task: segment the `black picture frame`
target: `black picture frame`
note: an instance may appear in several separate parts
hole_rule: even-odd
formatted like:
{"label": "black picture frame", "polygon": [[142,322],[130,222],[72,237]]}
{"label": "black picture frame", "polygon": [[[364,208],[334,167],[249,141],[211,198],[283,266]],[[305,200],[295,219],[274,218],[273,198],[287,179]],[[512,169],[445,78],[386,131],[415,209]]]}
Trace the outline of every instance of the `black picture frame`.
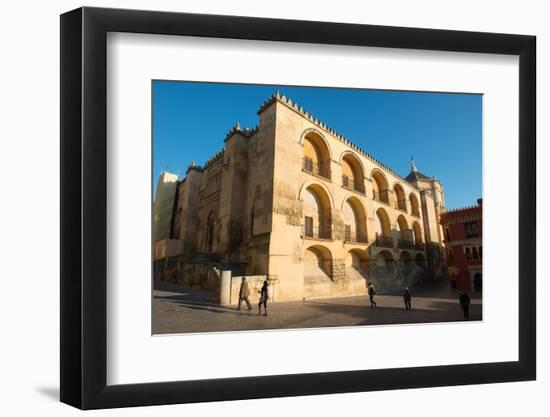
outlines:
{"label": "black picture frame", "polygon": [[[88,409],[292,396],[534,380],[536,375],[536,38],[531,36],[288,20],[96,8],[85,7],[61,15],[61,214],[61,401],[79,408]],[[519,319],[519,361],[508,362],[266,376],[107,386],[107,314],[106,307],[107,172],[106,49],[108,32],[122,32],[328,44],[517,55],[519,59]]]}

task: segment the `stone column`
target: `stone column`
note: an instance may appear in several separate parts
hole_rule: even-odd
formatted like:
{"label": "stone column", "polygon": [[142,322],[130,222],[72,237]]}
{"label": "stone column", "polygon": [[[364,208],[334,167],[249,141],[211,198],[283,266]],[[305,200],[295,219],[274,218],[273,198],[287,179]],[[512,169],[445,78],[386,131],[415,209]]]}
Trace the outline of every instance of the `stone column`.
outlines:
{"label": "stone column", "polygon": [[231,270],[225,270],[221,271],[220,280],[220,304],[225,305],[229,305],[231,302],[231,283],[232,279]]}

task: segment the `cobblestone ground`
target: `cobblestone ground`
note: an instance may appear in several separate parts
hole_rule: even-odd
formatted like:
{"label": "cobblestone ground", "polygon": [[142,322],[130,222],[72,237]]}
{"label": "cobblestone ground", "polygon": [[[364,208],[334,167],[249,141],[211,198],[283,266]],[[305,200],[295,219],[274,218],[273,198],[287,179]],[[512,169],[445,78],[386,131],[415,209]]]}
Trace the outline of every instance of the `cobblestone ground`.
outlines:
{"label": "cobblestone ground", "polygon": [[[376,296],[377,307],[372,309],[367,296],[361,296],[330,299],[324,299],[268,304],[268,317],[258,315],[258,306],[253,304],[253,311],[247,311],[245,304],[239,312],[234,306],[219,306],[201,290],[187,288],[162,282],[156,282],[153,294],[153,334],[249,330],[302,328],[343,326],[463,321],[463,314],[458,301],[458,291],[445,286],[412,288],[412,310],[405,310],[401,295],[397,293]],[[481,295],[471,292],[470,320],[482,320]]]}

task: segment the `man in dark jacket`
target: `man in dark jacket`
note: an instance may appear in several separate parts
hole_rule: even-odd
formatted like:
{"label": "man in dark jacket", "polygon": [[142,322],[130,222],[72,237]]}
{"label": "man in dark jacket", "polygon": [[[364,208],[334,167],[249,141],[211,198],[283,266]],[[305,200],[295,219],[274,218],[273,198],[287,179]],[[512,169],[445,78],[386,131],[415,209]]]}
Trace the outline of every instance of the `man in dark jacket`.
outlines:
{"label": "man in dark jacket", "polygon": [[268,282],[269,281],[265,280],[261,289],[259,292],[260,293],[260,297],[258,305],[259,309],[259,313],[257,314],[261,314],[261,307],[263,304],[264,308],[264,316],[267,316],[267,302],[269,298],[268,289]]}
{"label": "man in dark jacket", "polygon": [[371,308],[376,307],[376,301],[374,301],[374,296],[376,293],[374,286],[372,283],[369,283],[368,286],[368,293],[370,301],[371,307]]}
{"label": "man in dark jacket", "polygon": [[469,320],[469,310],[471,298],[470,297],[465,291],[460,292],[459,300],[460,304],[462,309],[463,309],[464,317],[465,320]]}
{"label": "man in dark jacket", "polygon": [[242,280],[239,293],[239,299],[238,306],[237,310],[240,310],[242,301],[245,301],[248,307],[248,311],[252,310],[251,303],[250,305],[249,298],[250,293],[249,289],[248,284],[245,277],[243,277]]}
{"label": "man in dark jacket", "polygon": [[408,287],[407,286],[403,292],[403,298],[405,305],[405,307],[407,310],[412,308],[411,305],[411,295]]}

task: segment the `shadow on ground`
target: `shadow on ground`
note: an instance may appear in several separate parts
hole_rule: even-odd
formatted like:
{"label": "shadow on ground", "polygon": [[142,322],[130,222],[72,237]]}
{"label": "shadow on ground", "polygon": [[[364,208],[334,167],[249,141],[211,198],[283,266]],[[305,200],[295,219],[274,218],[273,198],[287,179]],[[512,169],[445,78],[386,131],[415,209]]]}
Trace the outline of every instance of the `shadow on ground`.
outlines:
{"label": "shadow on ground", "polygon": [[[454,322],[463,320],[463,313],[458,302],[458,291],[447,288],[431,288],[432,294],[430,298],[430,289],[425,287],[411,289],[413,296],[413,307],[410,311],[405,309],[400,293],[376,295],[377,307],[372,309],[367,296],[276,303],[268,305],[269,317],[259,316],[257,306],[250,312],[244,307],[242,311],[237,311],[235,306],[222,306],[216,303],[201,290],[165,283],[155,283],[153,306],[153,334],[212,332],[219,331],[283,329],[370,325],[405,324],[420,323]],[[481,320],[481,300],[473,298],[470,313],[471,320]]]}

